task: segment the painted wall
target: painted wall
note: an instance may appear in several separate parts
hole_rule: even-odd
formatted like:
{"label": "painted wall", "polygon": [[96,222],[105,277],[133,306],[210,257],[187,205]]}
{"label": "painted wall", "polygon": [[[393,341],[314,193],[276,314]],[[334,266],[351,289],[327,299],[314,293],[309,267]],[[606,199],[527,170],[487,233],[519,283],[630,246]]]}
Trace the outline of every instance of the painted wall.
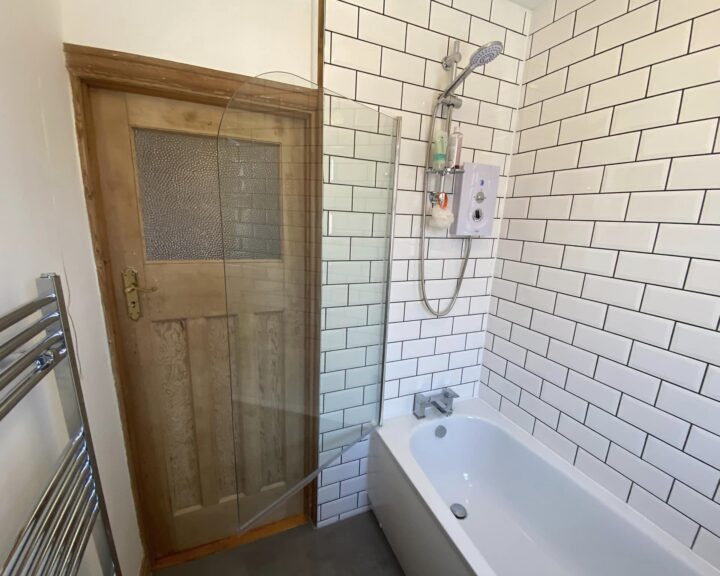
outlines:
{"label": "painted wall", "polygon": [[[0,172],[3,176],[0,191],[0,261],[3,265],[0,310],[5,312],[36,295],[35,278],[47,271],[61,274],[66,284],[90,424],[98,455],[100,475],[107,496],[109,512],[124,574],[137,575],[142,555],[112,373],[109,358],[84,201],[74,132],[69,86],[62,53],[59,2],[52,0],[29,0],[25,2],[4,2],[0,31],[0,69],[5,80],[0,95]],[[67,438],[53,381],[46,379],[0,425],[0,459],[4,467],[0,478],[0,558],[4,558],[46,482]]]}
{"label": "painted wall", "polygon": [[720,160],[718,125],[720,104],[720,0],[640,0],[550,0],[534,13],[515,147],[511,165],[512,180],[505,203],[483,362],[481,397],[703,557],[720,566]]}
{"label": "painted wall", "polygon": [[[326,14],[325,87],[363,103],[380,112],[378,136],[358,138],[351,135],[345,141],[349,155],[367,154],[367,141],[381,147],[389,127],[383,115],[403,117],[403,134],[393,262],[386,392],[384,402],[386,418],[411,411],[414,393],[450,386],[464,397],[475,395],[480,371],[478,356],[483,342],[483,322],[489,306],[489,281],[493,267],[494,239],[475,240],[460,297],[450,317],[435,319],[421,306],[418,279],[418,266],[421,200],[430,114],[438,91],[450,82],[450,74],[442,70],[440,62],[455,39],[462,41],[463,66],[476,47],[494,39],[506,43],[505,54],[469,79],[464,88],[464,106],[454,116],[465,136],[465,160],[498,164],[505,175],[512,142],[511,124],[519,98],[522,63],[526,44],[526,10],[504,0],[455,0],[453,7],[431,0],[328,0]],[[336,413],[334,436],[353,433],[353,413],[368,408],[368,396],[360,393],[376,384],[378,357],[370,347],[365,347],[350,334],[355,328],[325,323],[326,349],[323,379],[324,411]],[[384,278],[373,275],[373,269],[382,269],[382,251],[367,271],[360,270],[350,249],[346,257],[329,248],[334,236],[353,235],[352,243],[375,234],[380,218],[357,206],[358,199],[366,205],[371,192],[360,183],[354,186],[334,186],[332,182],[324,191],[325,208],[330,218],[345,218],[346,231],[329,232],[323,252],[329,269],[346,270],[347,275],[330,278],[331,290],[348,286],[352,297],[353,284],[381,282]],[[361,442],[322,475],[319,496],[321,522],[329,523],[366,509],[366,442]],[[460,241],[436,233],[429,241],[427,269],[428,288],[434,307],[452,295],[460,267]],[[330,106],[325,146],[341,144],[349,120],[364,123],[369,115],[336,114]],[[358,309],[343,291],[334,305],[325,297],[323,306],[337,306],[332,315],[345,320]]]}
{"label": "painted wall", "polygon": [[63,41],[72,43],[133,53],[252,76],[273,71],[290,72],[312,81],[316,80],[317,56],[317,0],[266,0],[262,2],[240,2],[229,0],[214,0],[210,2],[167,0],[153,1],[133,0],[106,2],[99,0],[63,0]]}

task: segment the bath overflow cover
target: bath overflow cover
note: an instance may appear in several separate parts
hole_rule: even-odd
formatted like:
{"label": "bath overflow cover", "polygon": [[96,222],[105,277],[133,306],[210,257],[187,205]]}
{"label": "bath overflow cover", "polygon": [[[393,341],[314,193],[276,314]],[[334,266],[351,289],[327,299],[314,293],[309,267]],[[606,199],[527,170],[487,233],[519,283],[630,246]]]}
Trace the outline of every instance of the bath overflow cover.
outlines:
{"label": "bath overflow cover", "polygon": [[445,426],[440,425],[436,427],[435,432],[435,436],[439,438],[442,438],[446,436],[447,430]]}
{"label": "bath overflow cover", "polygon": [[451,511],[457,519],[465,519],[467,516],[467,511],[465,507],[459,503],[453,503],[450,507]]}

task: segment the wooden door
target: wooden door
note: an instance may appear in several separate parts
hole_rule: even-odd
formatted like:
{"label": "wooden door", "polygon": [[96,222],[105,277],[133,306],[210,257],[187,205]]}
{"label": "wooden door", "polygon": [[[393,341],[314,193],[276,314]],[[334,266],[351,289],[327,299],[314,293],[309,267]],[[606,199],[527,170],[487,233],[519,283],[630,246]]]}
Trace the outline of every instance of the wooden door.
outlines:
{"label": "wooden door", "polygon": [[[146,537],[155,558],[233,535],[244,522],[271,503],[306,474],[308,392],[305,354],[308,256],[305,241],[307,178],[307,135],[303,119],[274,113],[234,110],[225,115],[220,145],[216,137],[223,113],[223,108],[92,88],[90,96],[102,202],[121,342],[117,343],[126,399],[126,420],[133,451],[133,464]],[[140,286],[141,318],[130,318],[121,274],[129,269],[136,270]],[[298,493],[263,519],[268,522],[303,513],[303,495]],[[257,196],[248,208],[248,194]]]}

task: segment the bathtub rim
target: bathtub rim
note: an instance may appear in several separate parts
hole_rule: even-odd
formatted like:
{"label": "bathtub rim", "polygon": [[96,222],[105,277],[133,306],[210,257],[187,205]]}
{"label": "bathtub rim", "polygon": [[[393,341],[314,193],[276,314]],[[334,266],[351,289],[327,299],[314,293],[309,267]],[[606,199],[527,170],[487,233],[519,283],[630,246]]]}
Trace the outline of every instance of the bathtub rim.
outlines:
{"label": "bathtub rim", "polygon": [[[720,571],[708,562],[600,484],[582,472],[532,435],[479,398],[456,401],[454,417],[484,421],[498,428],[532,452],[586,492],[621,517],[663,549],[695,571],[697,576],[720,576]],[[478,576],[497,576],[476,545],[462,527],[433,485],[412,453],[411,444],[411,434],[422,428],[431,427],[448,421],[447,417],[428,412],[428,416],[422,420],[416,419],[412,414],[402,415],[386,420],[381,427],[376,428],[375,433],[395,459],[411,486],[420,496],[424,504],[436,518],[441,528]]]}

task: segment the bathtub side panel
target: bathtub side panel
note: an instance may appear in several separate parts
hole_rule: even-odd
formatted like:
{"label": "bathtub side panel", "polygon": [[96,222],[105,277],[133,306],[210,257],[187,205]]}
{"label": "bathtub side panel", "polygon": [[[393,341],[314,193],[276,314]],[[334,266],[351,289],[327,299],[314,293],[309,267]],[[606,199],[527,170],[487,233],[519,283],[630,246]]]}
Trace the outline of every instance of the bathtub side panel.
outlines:
{"label": "bathtub side panel", "polygon": [[469,568],[460,554],[416,491],[386,445],[374,432],[370,441],[368,468],[368,495],[373,510],[394,552],[407,576],[435,576],[442,574],[457,576],[471,576],[475,573]]}

